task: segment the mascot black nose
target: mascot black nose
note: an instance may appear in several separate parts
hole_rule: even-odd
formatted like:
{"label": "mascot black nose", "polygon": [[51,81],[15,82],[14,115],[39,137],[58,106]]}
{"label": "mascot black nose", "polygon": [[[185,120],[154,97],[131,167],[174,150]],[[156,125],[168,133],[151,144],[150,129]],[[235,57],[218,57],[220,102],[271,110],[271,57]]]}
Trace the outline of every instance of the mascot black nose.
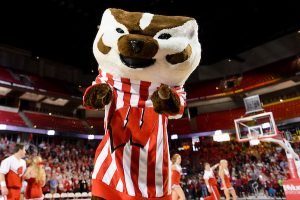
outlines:
{"label": "mascot black nose", "polygon": [[142,49],[144,44],[144,41],[142,40],[135,39],[133,40],[129,40],[129,45],[130,45],[132,49],[135,54],[139,53]]}

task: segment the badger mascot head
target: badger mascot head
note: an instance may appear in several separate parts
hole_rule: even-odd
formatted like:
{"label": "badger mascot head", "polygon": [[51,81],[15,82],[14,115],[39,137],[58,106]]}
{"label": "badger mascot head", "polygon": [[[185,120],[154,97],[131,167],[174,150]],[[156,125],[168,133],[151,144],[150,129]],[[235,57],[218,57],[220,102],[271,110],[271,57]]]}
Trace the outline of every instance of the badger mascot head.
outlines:
{"label": "badger mascot head", "polygon": [[105,109],[105,134],[96,152],[94,170],[92,176],[92,193],[94,199],[145,199],[149,198],[170,199],[171,185],[177,183],[171,183],[170,158],[168,146],[167,125],[168,118],[172,117],[176,118],[181,117],[185,104],[185,94],[183,86],[188,77],[199,64],[201,55],[201,50],[198,38],[198,26],[195,19],[189,17],[153,15],[149,13],[129,12],[118,9],[107,9],[104,13],[93,47],[93,51],[99,66],[99,74],[91,86],[87,88],[83,100],[84,106],[89,109]]}

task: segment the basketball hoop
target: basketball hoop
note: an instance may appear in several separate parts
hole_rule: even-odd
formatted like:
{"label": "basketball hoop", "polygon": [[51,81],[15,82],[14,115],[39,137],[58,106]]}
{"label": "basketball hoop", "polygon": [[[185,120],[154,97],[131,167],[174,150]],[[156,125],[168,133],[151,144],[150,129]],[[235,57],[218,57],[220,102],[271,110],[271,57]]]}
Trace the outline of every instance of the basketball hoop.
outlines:
{"label": "basketball hoop", "polygon": [[254,144],[259,144],[259,139],[264,138],[275,137],[278,133],[277,129],[273,116],[271,112],[265,112],[263,113],[249,116],[240,118],[234,120],[237,137],[238,141],[241,142],[246,142],[252,140],[256,141],[254,142],[250,142]]}

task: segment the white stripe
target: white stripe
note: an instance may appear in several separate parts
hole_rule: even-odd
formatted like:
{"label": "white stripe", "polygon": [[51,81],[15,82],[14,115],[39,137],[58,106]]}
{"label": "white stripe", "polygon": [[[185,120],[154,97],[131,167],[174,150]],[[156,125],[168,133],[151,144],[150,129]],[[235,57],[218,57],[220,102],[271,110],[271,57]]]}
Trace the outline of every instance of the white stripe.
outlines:
{"label": "white stripe", "polygon": [[95,179],[96,178],[101,166],[102,166],[102,165],[108,154],[109,149],[110,139],[108,139],[101,152],[98,156],[96,161],[95,164],[94,170],[92,175],[92,179]]}
{"label": "white stripe", "polygon": [[139,96],[140,85],[138,84],[131,84],[130,93],[131,93],[130,104],[131,106],[136,107],[138,106]]}
{"label": "white stripe", "polygon": [[117,168],[115,160],[115,153],[113,153],[112,155],[111,153],[112,159],[112,161],[109,167],[105,173],[103,178],[102,181],[108,185],[109,185],[114,174]]}
{"label": "white stripe", "polygon": [[148,155],[148,151],[150,140],[150,138],[145,146],[145,147],[140,149],[139,167],[138,185],[139,188],[141,192],[143,197],[148,197],[147,179],[147,173]]}
{"label": "white stripe", "polygon": [[108,79],[106,75],[106,71],[105,73],[102,69],[101,74],[102,77],[100,78],[106,82]]}
{"label": "white stripe", "polygon": [[[171,163],[169,151],[169,147],[168,140],[165,142],[167,143],[167,147],[166,147],[165,151],[167,151],[168,167],[168,195],[172,194],[171,193]],[[165,130],[166,136],[166,138],[168,134],[167,131],[167,120],[165,120],[164,128]]]}
{"label": "white stripe", "polygon": [[156,157],[155,176],[156,193],[156,197],[160,197],[163,196],[163,175],[162,171],[163,159],[163,128],[162,119],[162,115],[159,115],[158,129],[157,142]]}
{"label": "white stripe", "polygon": [[116,187],[116,190],[120,191],[118,192],[123,192],[123,184],[120,178]]}
{"label": "white stripe", "polygon": [[124,105],[123,96],[124,98],[124,92],[120,91],[122,90],[122,84],[120,79],[116,79],[114,82],[114,88],[116,88],[117,94],[116,106],[116,110],[123,107]]}
{"label": "white stripe", "polygon": [[148,98],[146,102],[145,101],[145,106],[148,107],[152,107],[153,105],[151,98],[152,95],[157,89],[160,85],[159,84],[151,83],[148,90]]}
{"label": "white stripe", "polygon": [[132,196],[135,196],[135,193],[133,183],[131,177],[131,157],[132,147],[129,142],[124,146],[123,155],[123,166],[124,170],[125,182],[128,194]]}
{"label": "white stripe", "polygon": [[144,13],[141,19],[140,18],[140,22],[139,25],[142,30],[144,30],[151,22],[154,15],[149,13]]}
{"label": "white stripe", "polygon": [[214,196],[216,200],[218,199],[216,195],[213,187],[212,186],[210,187]]}

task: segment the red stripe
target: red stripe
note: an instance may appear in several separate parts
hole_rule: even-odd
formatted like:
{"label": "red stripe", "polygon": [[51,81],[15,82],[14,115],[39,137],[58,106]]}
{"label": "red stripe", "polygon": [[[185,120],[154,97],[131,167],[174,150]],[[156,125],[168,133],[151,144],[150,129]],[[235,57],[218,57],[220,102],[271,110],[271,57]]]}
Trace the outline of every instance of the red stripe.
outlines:
{"label": "red stripe", "polygon": [[110,134],[106,133],[103,138],[99,145],[98,146],[95,154],[94,161],[94,166],[99,155],[107,141],[109,137],[109,135]]}
{"label": "red stripe", "polygon": [[119,176],[120,177],[123,184],[123,192],[127,194],[128,194],[127,192],[125,179],[123,167],[123,155],[124,147],[120,147],[122,148],[118,148],[115,152],[115,158],[117,167],[117,171]]}
{"label": "red stripe", "polygon": [[101,180],[102,180],[110,165],[112,161],[112,158],[110,152],[110,146],[108,146],[108,152],[109,150],[108,154],[100,168],[97,175],[96,179]]}
{"label": "red stripe", "polygon": [[133,184],[136,196],[140,196],[142,195],[140,190],[139,189],[138,184],[139,166],[140,149],[141,148],[133,145],[132,147],[131,162],[131,177]]}
{"label": "red stripe", "polygon": [[145,107],[145,100],[146,102],[149,96],[149,88],[151,84],[150,82],[141,81],[140,86],[140,92],[139,90],[140,95],[138,103],[138,107]]}
{"label": "red stripe", "polygon": [[107,78],[108,78],[107,83],[111,85],[112,86],[114,86],[114,81],[112,75],[108,74],[106,74]]}
{"label": "red stripe", "polygon": [[164,196],[168,194],[169,174],[169,160],[168,153],[169,149],[167,148],[168,146],[167,141],[168,143],[168,140],[166,128],[165,123],[167,119],[166,117],[162,117],[163,129],[163,162],[163,192]]}
{"label": "red stripe", "polygon": [[148,166],[147,173],[147,181],[148,193],[148,197],[154,197],[156,196],[155,179],[156,158],[156,150],[157,140],[158,126],[157,126],[153,133],[154,133],[151,137],[149,143],[148,157],[148,161],[147,168]]}
{"label": "red stripe", "polygon": [[131,88],[130,80],[126,78],[121,78],[122,86],[122,90],[124,93],[123,102],[124,100],[124,106],[126,106],[130,105],[130,100],[131,96],[130,92]]}
{"label": "red stripe", "polygon": [[114,174],[111,181],[109,185],[114,188],[116,188],[118,182],[120,177],[118,174],[117,169],[114,173]]}

